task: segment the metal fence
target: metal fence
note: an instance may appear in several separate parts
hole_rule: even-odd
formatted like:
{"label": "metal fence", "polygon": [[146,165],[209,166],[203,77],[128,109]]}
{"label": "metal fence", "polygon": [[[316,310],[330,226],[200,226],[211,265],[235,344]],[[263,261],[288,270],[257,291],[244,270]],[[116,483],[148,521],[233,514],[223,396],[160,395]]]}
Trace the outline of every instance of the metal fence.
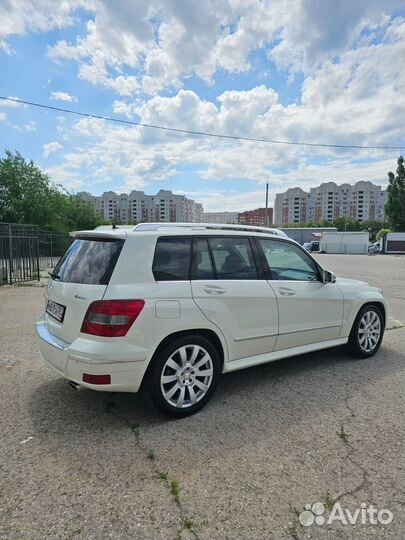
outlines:
{"label": "metal fence", "polygon": [[40,279],[41,270],[49,269],[54,267],[73,239],[66,234],[55,233],[42,230],[33,225],[27,225],[4,223],[0,223],[0,285],[17,283]]}

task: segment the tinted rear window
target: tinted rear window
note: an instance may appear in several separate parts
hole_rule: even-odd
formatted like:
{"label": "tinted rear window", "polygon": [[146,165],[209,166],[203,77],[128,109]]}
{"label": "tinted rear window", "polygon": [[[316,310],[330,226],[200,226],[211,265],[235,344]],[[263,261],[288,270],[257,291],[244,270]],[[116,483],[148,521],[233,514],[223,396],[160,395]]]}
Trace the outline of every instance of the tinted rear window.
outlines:
{"label": "tinted rear window", "polygon": [[154,276],[157,281],[178,281],[189,280],[190,257],[191,251],[191,238],[171,237],[166,237],[158,239],[153,264],[153,272]]}
{"label": "tinted rear window", "polygon": [[98,240],[92,239],[76,239],[56,266],[53,273],[60,277],[58,281],[64,282],[85,284],[106,285],[108,284],[125,240],[107,239]]}

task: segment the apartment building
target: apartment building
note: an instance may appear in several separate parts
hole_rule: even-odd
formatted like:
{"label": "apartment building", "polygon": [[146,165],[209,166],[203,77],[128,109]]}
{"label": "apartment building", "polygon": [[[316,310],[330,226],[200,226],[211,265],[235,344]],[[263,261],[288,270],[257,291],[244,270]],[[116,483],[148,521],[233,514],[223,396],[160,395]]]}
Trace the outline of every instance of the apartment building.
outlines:
{"label": "apartment building", "polygon": [[148,195],[141,191],[134,190],[127,194],[118,194],[112,191],[105,192],[100,196],[95,196],[86,192],[81,192],[77,194],[94,205],[97,211],[103,219],[111,221],[118,220],[124,224],[142,222],[203,222],[203,206],[193,200],[188,198],[184,195],[177,195],[167,190],[161,190],[155,195]]}
{"label": "apartment building", "polygon": [[239,212],[234,212],[225,211],[223,212],[204,212],[203,217],[203,222],[208,223],[236,224],[240,223],[239,222]]}
{"label": "apartment building", "polygon": [[254,226],[271,226],[273,222],[273,208],[257,208],[259,209],[250,210],[239,213],[239,222],[242,224]]}
{"label": "apartment building", "polygon": [[291,223],[302,223],[307,221],[307,206],[309,194],[300,188],[298,187],[288,189],[285,193],[277,194],[275,199],[274,208],[274,225],[283,225]]}
{"label": "apartment building", "polygon": [[285,225],[290,223],[317,222],[323,220],[332,221],[337,218],[346,216],[359,221],[366,221],[371,220],[382,221],[386,218],[384,209],[387,199],[387,191],[369,181],[360,181],[353,185],[349,184],[338,185],[333,182],[324,183],[317,187],[311,188],[309,194],[300,188],[292,188],[283,193],[276,195],[274,210],[274,224],[279,225]]}

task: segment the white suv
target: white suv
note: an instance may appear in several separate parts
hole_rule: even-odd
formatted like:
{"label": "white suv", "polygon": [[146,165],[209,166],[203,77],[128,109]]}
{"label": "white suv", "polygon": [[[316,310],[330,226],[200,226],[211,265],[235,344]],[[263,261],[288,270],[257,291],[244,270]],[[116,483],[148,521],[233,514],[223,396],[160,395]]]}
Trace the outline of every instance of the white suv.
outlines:
{"label": "white suv", "polygon": [[185,416],[195,412],[206,404],[215,390],[220,374],[300,354],[345,344],[356,357],[369,357],[379,349],[385,328],[386,308],[381,290],[359,281],[338,278],[325,269],[297,243],[278,230],[226,225],[184,224],[142,224],[132,228],[105,228],[73,233],[75,241],[53,271],[47,287],[45,312],[36,325],[42,359],[46,364],[71,381],[72,386],[107,391],[134,392],[144,388],[159,409],[172,416]]}

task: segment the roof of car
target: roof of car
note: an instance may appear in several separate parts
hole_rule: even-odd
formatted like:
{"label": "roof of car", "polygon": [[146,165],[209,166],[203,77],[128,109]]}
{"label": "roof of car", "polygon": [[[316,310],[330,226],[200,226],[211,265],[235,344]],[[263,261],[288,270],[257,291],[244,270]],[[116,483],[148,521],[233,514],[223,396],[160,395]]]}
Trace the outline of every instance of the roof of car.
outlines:
{"label": "roof of car", "polygon": [[290,239],[285,232],[274,228],[227,224],[199,223],[142,223],[135,226],[128,225],[122,226],[100,226],[93,230],[89,231],[76,231],[69,233],[74,237],[86,236],[87,237],[93,237],[102,236],[112,238],[125,238],[133,235],[137,236],[141,234],[149,236],[176,235],[192,235],[201,234],[216,235],[220,234],[233,235],[256,235],[275,238],[279,237]]}
{"label": "roof of car", "polygon": [[287,237],[286,233],[278,229],[274,228],[233,224],[199,223],[141,223],[136,225],[133,230],[137,232],[144,231],[156,231],[160,233],[167,230],[171,233],[172,231],[180,229],[183,233],[188,230],[192,235],[197,231],[220,231],[233,232],[237,234],[244,232],[249,234],[256,233],[262,233],[277,236]]}

